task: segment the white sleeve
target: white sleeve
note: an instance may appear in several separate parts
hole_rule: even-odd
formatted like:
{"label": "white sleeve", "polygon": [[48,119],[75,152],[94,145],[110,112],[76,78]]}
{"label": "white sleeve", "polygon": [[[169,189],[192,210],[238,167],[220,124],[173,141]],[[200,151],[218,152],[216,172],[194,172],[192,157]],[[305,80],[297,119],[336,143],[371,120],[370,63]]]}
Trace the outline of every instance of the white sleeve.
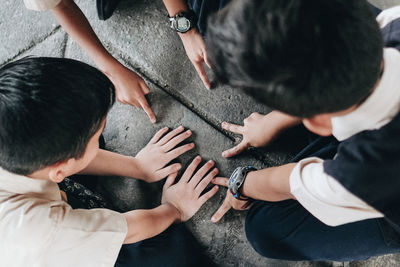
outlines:
{"label": "white sleeve", "polygon": [[41,11],[48,10],[52,9],[58,5],[62,0],[24,0],[24,5],[25,3],[26,8],[37,11]]}
{"label": "white sleeve", "polygon": [[324,172],[323,165],[323,160],[316,158],[308,158],[299,162],[295,167],[290,176],[290,190],[293,195],[305,209],[322,222],[331,226],[336,226],[352,222],[373,218],[383,217],[384,215],[370,206],[362,200],[351,193],[345,188],[335,179]]}
{"label": "white sleeve", "polygon": [[376,19],[380,27],[380,28],[384,28],[386,26],[391,22],[399,18],[400,18],[400,5],[382,11],[377,17]]}

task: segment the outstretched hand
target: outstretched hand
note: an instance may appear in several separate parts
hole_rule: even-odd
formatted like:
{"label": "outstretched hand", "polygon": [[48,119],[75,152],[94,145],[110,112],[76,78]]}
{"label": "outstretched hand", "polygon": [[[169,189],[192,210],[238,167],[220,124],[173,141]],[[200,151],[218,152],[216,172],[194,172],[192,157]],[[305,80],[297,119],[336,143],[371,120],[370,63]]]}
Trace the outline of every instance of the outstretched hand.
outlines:
{"label": "outstretched hand", "polygon": [[191,136],[192,132],[189,130],[183,132],[185,127],[181,126],[164,135],[168,130],[167,126],[163,128],[156,133],[150,141],[135,157],[141,170],[145,182],[156,182],[181,169],[181,164],[177,163],[167,166],[166,165],[171,161],[186,152],[195,147],[194,143],[191,143],[174,148],[179,144]]}
{"label": "outstretched hand", "polygon": [[200,208],[200,207],[218,191],[218,186],[215,186],[210,190],[202,195],[202,193],[210,182],[218,173],[217,167],[210,171],[214,165],[214,161],[209,161],[205,164],[195,173],[194,173],[201,161],[201,157],[197,156],[187,168],[178,183],[174,184],[177,173],[169,175],[164,185],[161,203],[163,204],[168,203],[172,204],[180,213],[180,221],[184,222],[190,219]]}
{"label": "outstretched hand", "polygon": [[112,72],[106,74],[111,81],[114,85],[116,90],[116,99],[123,104],[127,104],[135,106],[141,108],[145,111],[152,123],[156,123],[156,118],[152,110],[145,97],[150,91],[149,87],[141,77],[131,70],[118,63],[112,68]]}
{"label": "outstretched hand", "polygon": [[223,152],[222,156],[226,158],[234,156],[239,154],[249,147],[260,147],[264,146],[270,142],[279,132],[277,128],[273,127],[273,123],[268,119],[268,115],[263,115],[259,113],[253,113],[244,120],[244,125],[242,126],[225,122],[222,123],[222,128],[226,130],[243,136],[242,140],[239,144],[234,147]]}
{"label": "outstretched hand", "polygon": [[[215,223],[217,222],[232,208],[236,210],[246,210],[250,208],[252,203],[252,199],[246,200],[241,200],[234,198],[229,189],[226,193],[226,196],[223,203],[212,217],[211,221]],[[228,187],[228,183],[229,179],[227,178],[217,177],[212,180],[212,183],[226,187]]]}
{"label": "outstretched hand", "polygon": [[207,55],[205,42],[199,32],[195,29],[191,29],[191,30],[185,33],[181,33],[179,34],[189,59],[192,63],[196,70],[204,85],[208,89],[210,89],[210,82],[206,74],[204,67],[204,62],[210,69],[211,66],[208,60]]}

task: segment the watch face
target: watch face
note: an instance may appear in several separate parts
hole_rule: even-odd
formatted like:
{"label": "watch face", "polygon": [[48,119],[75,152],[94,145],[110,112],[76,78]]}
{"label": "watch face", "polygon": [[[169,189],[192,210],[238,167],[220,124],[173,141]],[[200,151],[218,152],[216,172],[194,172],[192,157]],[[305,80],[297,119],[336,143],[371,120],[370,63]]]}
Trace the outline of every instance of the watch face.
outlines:
{"label": "watch face", "polygon": [[179,18],[178,17],[177,24],[177,30],[180,31],[186,31],[190,29],[190,22],[187,18],[183,17]]}

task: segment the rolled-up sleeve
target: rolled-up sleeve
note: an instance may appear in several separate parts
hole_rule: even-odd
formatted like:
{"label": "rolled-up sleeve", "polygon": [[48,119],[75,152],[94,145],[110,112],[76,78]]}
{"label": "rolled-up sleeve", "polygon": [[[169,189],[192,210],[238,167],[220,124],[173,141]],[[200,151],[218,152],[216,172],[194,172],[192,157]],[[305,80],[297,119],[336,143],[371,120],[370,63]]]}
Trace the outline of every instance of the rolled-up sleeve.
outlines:
{"label": "rolled-up sleeve", "polygon": [[[62,258],[68,266],[114,266],[120,250],[127,233],[127,223],[123,214],[111,210],[103,209],[94,209],[90,210],[74,209],[67,205],[52,207],[50,218],[54,221],[56,230],[46,252],[46,257],[43,257],[50,263],[59,262]],[[59,266],[64,266],[61,261]]]}
{"label": "rolled-up sleeve", "polygon": [[316,158],[308,158],[299,162],[295,167],[290,176],[290,184],[291,192],[303,207],[306,209],[318,219],[324,223],[331,226],[336,226],[352,222],[373,218],[383,217],[383,214],[376,210],[344,188],[338,181],[324,172],[323,164],[323,160]]}
{"label": "rolled-up sleeve", "polygon": [[52,9],[58,5],[62,0],[24,0],[24,5],[25,3],[26,8],[37,11],[43,11]]}

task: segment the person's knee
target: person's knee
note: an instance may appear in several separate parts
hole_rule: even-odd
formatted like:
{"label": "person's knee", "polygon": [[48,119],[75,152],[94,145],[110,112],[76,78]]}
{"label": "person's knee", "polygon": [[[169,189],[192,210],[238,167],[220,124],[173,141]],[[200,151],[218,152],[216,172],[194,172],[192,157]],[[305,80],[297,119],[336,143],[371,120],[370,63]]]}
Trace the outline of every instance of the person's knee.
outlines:
{"label": "person's knee", "polygon": [[250,244],[254,249],[256,251],[260,254],[265,257],[272,258],[279,258],[280,252],[278,248],[281,242],[280,238],[274,236],[272,232],[267,229],[262,229],[261,227],[246,223],[245,229],[247,238]]}
{"label": "person's knee", "polygon": [[245,230],[247,238],[252,247],[260,254],[265,257],[278,259],[282,259],[286,257],[284,254],[287,249],[285,240],[291,232],[291,226],[283,223],[288,214],[288,210],[285,207],[278,205],[263,203],[257,203],[249,212],[246,218]]}

